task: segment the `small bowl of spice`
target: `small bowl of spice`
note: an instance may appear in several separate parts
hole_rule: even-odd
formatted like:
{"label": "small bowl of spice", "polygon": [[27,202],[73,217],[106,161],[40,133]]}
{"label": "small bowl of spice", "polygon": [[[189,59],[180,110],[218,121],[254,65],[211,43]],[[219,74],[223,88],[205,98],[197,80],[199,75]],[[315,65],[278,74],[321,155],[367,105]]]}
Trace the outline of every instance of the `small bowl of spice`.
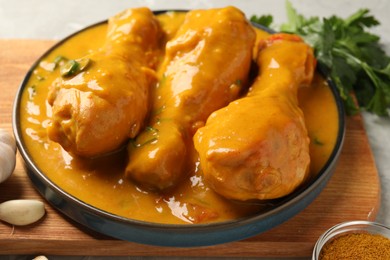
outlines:
{"label": "small bowl of spice", "polygon": [[376,222],[364,221],[349,221],[334,226],[326,231],[318,240],[314,248],[312,258],[314,260],[361,259],[390,259],[390,228]]}

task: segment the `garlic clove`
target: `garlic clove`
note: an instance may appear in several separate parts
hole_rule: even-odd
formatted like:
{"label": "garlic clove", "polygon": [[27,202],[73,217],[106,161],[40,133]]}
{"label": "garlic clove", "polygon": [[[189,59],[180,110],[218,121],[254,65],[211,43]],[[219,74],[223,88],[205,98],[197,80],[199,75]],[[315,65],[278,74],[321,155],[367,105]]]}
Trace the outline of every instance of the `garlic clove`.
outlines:
{"label": "garlic clove", "polygon": [[18,200],[11,200],[4,202],[0,204],[0,220],[1,220],[13,225],[28,225],[33,223],[37,221],[42,218],[45,214],[45,210],[43,202],[37,200],[27,199],[22,199]]}
{"label": "garlic clove", "polygon": [[10,146],[7,145],[0,142],[0,183],[1,183],[10,177],[10,176],[13,172],[15,168],[16,162],[16,157],[15,153]]}
{"label": "garlic clove", "polygon": [[14,138],[9,132],[4,129],[1,129],[0,127],[0,144],[2,143],[7,145],[11,147],[13,150],[15,154],[16,152],[16,143]]}
{"label": "garlic clove", "polygon": [[48,260],[48,258],[47,257],[43,255],[40,255],[32,259],[35,260]]}

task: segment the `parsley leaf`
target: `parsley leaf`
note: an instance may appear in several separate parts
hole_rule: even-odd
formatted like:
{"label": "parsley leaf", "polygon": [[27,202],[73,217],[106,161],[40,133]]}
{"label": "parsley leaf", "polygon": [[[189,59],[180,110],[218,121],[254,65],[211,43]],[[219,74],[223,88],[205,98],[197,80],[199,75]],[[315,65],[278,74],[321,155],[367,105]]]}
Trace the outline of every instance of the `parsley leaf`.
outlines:
{"label": "parsley leaf", "polygon": [[[314,48],[316,58],[320,64],[324,66],[335,83],[344,102],[348,114],[353,114],[359,111],[359,107],[375,114],[382,116],[390,116],[390,57],[386,55],[379,42],[380,36],[370,33],[367,29],[379,25],[379,21],[371,16],[368,9],[361,9],[344,19],[336,16],[325,18],[313,17],[307,18],[297,12],[289,1],[286,1],[287,19],[289,21],[281,26],[281,31],[300,35],[306,42]],[[359,106],[356,105],[355,96]]]}
{"label": "parsley leaf", "polygon": [[259,16],[253,15],[252,17],[251,15],[250,21],[251,21],[264,26],[267,27],[268,27],[272,24],[273,20],[273,16],[271,15],[265,15]]}

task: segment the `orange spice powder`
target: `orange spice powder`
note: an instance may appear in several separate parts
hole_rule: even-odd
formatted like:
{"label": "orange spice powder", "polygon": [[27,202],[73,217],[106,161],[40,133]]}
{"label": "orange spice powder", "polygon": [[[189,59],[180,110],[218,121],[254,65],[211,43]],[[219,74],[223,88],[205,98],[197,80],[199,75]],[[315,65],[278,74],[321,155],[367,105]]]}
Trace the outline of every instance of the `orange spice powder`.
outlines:
{"label": "orange spice powder", "polygon": [[356,260],[363,259],[368,260],[372,259],[379,260],[390,260],[390,239],[378,234],[360,233],[350,233],[338,237],[325,244],[323,248],[320,253],[319,260],[356,259]]}

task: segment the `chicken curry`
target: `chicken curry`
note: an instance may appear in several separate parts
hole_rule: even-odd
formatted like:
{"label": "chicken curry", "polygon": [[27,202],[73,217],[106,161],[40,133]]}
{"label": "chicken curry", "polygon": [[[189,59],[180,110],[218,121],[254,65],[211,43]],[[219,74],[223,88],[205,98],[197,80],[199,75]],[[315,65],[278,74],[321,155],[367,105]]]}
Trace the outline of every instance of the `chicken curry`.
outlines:
{"label": "chicken curry", "polygon": [[[280,34],[272,38],[268,33],[253,27],[239,10],[233,7],[182,12],[170,12],[154,15],[146,8],[126,10],[104,23],[86,29],[63,42],[46,55],[34,69],[22,94],[20,116],[23,140],[35,164],[54,183],[73,196],[99,209],[128,218],[152,222],[179,224],[219,222],[244,217],[266,209],[273,202],[268,200],[289,194],[298,186],[318,173],[330,156],[336,142],[338,130],[338,117],[337,108],[332,92],[324,79],[314,72],[315,61],[309,48],[297,37]],[[277,157],[276,161],[290,160],[280,168],[287,173],[275,173],[276,169],[259,170],[255,167],[271,164],[260,153]],[[279,138],[276,143],[259,145],[266,136],[265,126]],[[257,172],[272,172],[260,182]],[[275,190],[271,186],[279,181],[284,184]],[[273,150],[278,146],[283,146],[281,150]],[[259,192],[255,190],[268,185]]]}

